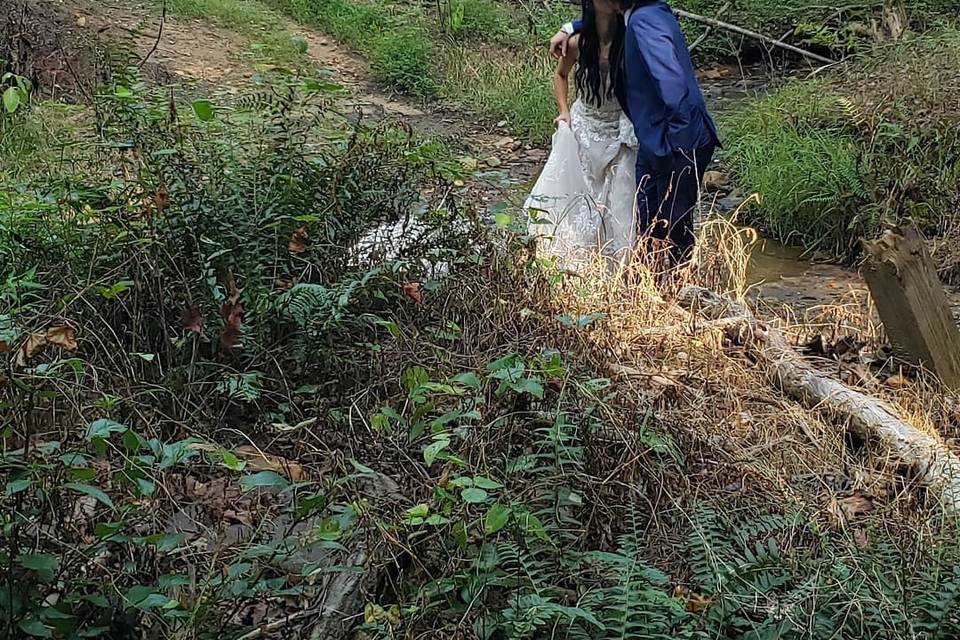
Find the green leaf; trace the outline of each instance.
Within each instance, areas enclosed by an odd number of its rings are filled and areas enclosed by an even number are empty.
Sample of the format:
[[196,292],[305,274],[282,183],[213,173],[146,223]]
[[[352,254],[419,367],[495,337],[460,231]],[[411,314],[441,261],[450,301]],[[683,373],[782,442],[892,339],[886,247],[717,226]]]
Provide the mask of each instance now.
[[132,90],[126,86],[120,85],[116,85],[114,92],[115,96],[121,98],[132,98],[134,94]]
[[246,462],[241,460],[234,454],[226,449],[220,450],[223,466],[233,471],[242,471],[246,466]]
[[212,121],[215,117],[215,109],[213,104],[207,100],[196,100],[192,102],[192,107],[195,114],[200,121],[207,122]]
[[497,212],[494,217],[496,225],[499,229],[504,229],[508,228],[512,224],[514,219],[513,216],[505,212]]
[[432,465],[442,451],[451,445],[449,439],[440,439],[425,447],[423,454],[425,463],[428,466]]
[[352,458],[350,461],[355,470],[358,474],[365,475],[376,475],[376,472],[371,468],[362,464]]
[[136,478],[136,485],[140,495],[146,497],[154,494],[156,486],[154,482],[145,478]]
[[44,581],[48,581],[52,580],[59,564],[59,559],[51,554],[36,553],[32,554],[22,554],[17,557],[18,564],[27,569],[36,572]]
[[509,521],[512,512],[511,509],[500,504],[495,504],[490,507],[484,519],[484,531],[486,535],[491,535],[502,529]]
[[185,534],[179,533],[172,533],[170,534],[158,534],[150,536],[146,539],[148,543],[155,545],[158,551],[162,553],[169,553],[181,545],[186,539]]
[[482,489],[473,487],[475,488],[469,488],[462,490],[461,497],[466,503],[473,504],[477,504],[482,503],[488,499],[488,492]]
[[482,383],[477,375],[471,372],[468,372],[459,374],[452,379],[451,383],[462,385],[474,390],[478,390],[482,387]]
[[29,479],[12,480],[6,484],[5,491],[5,496],[12,496],[29,488],[33,481]]
[[87,432],[85,437],[88,442],[98,438],[106,440],[114,433],[122,433],[127,431],[128,427],[111,420],[105,419],[100,419],[95,421],[88,426]]
[[429,525],[437,526],[449,523],[450,519],[446,517],[439,514],[435,514],[427,518],[425,522]]
[[14,113],[19,107],[21,103],[21,93],[16,87],[10,87],[5,90],[2,97],[4,108],[7,113]]
[[527,535],[532,535],[543,540],[548,540],[544,526],[538,518],[529,512],[525,512],[517,516],[517,520]]
[[259,488],[279,488],[283,489],[289,487],[289,482],[284,478],[275,472],[271,471],[261,471],[261,472],[245,476],[239,480],[242,491],[247,492]]
[[64,487],[93,497],[113,510],[114,504],[109,496],[101,490],[95,487],[89,485],[77,483],[66,483]]
[[465,523],[462,521],[458,521],[453,528],[452,535],[454,540],[461,549],[466,549],[468,544],[468,536]]
[[49,638],[53,637],[52,630],[36,619],[25,619],[19,622],[19,628],[25,633],[32,637]]
[[96,470],[88,467],[75,467],[67,469],[67,477],[74,482],[88,482],[92,480],[96,477]]
[[133,606],[144,611],[152,609],[165,607],[170,602],[170,598],[160,593],[156,593],[154,587],[141,585],[133,587],[126,592],[125,599]]
[[499,483],[482,476],[475,476],[473,479],[473,485],[479,488],[489,490],[493,490],[502,489],[503,485]]
[[404,514],[409,518],[424,518],[428,517],[429,513],[429,506],[425,504],[419,504],[407,510]]
[[131,452],[137,452],[147,447],[146,440],[132,430],[128,430],[123,433],[121,440],[126,449]]
[[474,479],[469,477],[461,476],[451,480],[448,485],[458,488],[468,488],[474,486]]

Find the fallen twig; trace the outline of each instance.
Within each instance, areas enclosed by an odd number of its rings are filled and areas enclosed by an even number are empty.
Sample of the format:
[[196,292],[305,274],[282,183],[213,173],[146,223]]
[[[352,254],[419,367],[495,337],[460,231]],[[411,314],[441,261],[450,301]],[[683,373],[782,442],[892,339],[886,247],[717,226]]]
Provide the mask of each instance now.
[[163,34],[165,23],[167,8],[166,0],[163,0],[161,7],[161,13],[160,22],[157,35],[152,47],[143,58],[138,65],[137,69],[141,69],[157,50]]
[[705,16],[674,8],[675,15],[713,27],[729,31],[752,38],[810,59],[826,64],[834,64],[836,61],[773,38],[745,28]]

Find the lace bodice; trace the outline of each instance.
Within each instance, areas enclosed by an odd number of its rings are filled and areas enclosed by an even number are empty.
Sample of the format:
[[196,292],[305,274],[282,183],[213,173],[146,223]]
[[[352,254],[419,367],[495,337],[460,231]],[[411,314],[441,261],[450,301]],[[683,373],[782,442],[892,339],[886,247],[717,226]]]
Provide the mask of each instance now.
[[615,98],[608,98],[599,106],[578,99],[571,109],[572,127],[581,145],[584,150],[599,144],[606,146],[614,140],[629,147],[637,148],[637,141],[633,126]]

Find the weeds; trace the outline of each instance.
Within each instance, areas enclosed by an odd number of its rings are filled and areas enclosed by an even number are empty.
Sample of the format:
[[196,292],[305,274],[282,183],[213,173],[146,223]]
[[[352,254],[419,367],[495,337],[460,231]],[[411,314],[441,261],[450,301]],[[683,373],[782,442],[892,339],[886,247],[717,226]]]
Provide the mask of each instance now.
[[[946,60],[954,60],[958,51],[955,30],[917,38],[829,79],[791,84],[772,96],[746,104],[722,122],[728,147],[727,160],[738,173],[744,187],[763,196],[758,212],[760,224],[777,237],[845,256],[855,255],[860,238],[876,233],[884,223],[912,216],[934,236],[947,224],[942,212],[952,210],[960,191],[954,170],[958,144],[954,116],[943,108],[945,97],[949,102],[956,72]],[[954,255],[942,248],[939,261],[944,274],[956,278]],[[926,114],[920,121],[915,113]]]
[[[35,153],[81,146],[71,162],[51,163],[42,177],[6,168],[0,199],[0,566],[0,612],[3,637],[243,638],[258,633],[327,637],[354,629],[370,638],[453,637],[504,639],[720,638],[955,637],[957,632],[956,528],[870,442],[851,450],[840,427],[794,408],[720,331],[697,329],[640,265],[611,278],[588,272],[572,277],[538,258],[525,239],[524,211],[502,210],[494,227],[462,216],[446,185],[443,151],[400,127],[353,122],[340,113],[335,87],[307,78],[268,73],[235,97],[184,99],[143,89],[134,70],[123,69],[99,91],[89,131],[46,129],[68,138]],[[686,277],[742,295],[748,234],[721,220],[703,227],[695,268]],[[877,388],[884,399],[929,422],[956,411],[943,394]],[[804,127],[859,127],[847,106],[799,111]],[[0,121],[9,130],[44,119],[42,103]],[[356,602],[331,601],[352,584]],[[9,162],[34,161],[23,144]]]

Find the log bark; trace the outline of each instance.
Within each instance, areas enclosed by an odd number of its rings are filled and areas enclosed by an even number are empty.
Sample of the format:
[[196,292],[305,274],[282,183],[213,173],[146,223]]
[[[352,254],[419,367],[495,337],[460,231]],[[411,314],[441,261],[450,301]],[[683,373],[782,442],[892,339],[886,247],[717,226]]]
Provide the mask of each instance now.
[[784,393],[812,410],[819,411],[844,424],[863,439],[880,439],[899,462],[911,468],[919,480],[941,494],[944,509],[951,512],[960,512],[960,459],[946,448],[939,438],[919,430],[904,419],[889,404],[848,387],[836,379],[813,368],[787,341],[778,331],[759,322],[748,309],[730,299],[700,287],[687,287],[680,292],[680,305],[715,320],[726,317],[742,317],[748,334],[745,344],[768,368]]
[[863,243],[868,258],[864,268],[864,275],[888,336],[898,356],[908,362],[927,368],[937,375],[943,384],[953,389],[960,389],[960,331],[957,327],[944,290],[920,232],[912,224],[887,232],[877,241]]

